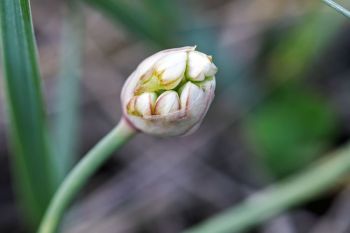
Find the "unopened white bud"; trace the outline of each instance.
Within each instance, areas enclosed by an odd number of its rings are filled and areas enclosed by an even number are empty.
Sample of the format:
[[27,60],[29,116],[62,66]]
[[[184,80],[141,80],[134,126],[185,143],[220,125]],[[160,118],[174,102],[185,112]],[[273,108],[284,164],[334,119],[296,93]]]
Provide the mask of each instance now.
[[161,51],[144,60],[130,76],[124,85],[121,96],[124,115],[134,127],[146,133],[162,136],[174,136],[186,134],[193,132],[199,126],[207,111],[214,97],[216,67],[212,62],[211,56],[195,51],[195,47],[184,47]]

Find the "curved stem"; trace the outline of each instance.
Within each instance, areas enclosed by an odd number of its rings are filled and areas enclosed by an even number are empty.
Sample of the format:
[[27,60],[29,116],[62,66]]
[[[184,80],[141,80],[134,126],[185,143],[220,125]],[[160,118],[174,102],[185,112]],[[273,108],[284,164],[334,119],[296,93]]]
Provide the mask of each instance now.
[[118,125],[99,142],[95,147],[91,149],[66,177],[52,199],[39,228],[38,233],[51,233],[55,232],[64,213],[71,201],[88,180],[103,163],[109,158],[113,151],[119,148],[129,140],[137,131],[127,123],[125,119],[121,119]]

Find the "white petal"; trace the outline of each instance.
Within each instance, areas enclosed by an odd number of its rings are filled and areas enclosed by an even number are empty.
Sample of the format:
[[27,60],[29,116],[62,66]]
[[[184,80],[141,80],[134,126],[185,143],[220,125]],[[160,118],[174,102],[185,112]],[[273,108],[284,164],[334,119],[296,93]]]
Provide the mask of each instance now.
[[172,52],[163,57],[156,63],[155,68],[157,74],[159,74],[159,76],[162,86],[163,84],[167,90],[172,89],[178,85],[181,81],[184,75],[184,74],[186,67],[187,53],[183,51],[180,52],[176,51],[177,52]]
[[133,97],[129,100],[129,101],[126,106],[126,109],[129,114],[134,114],[136,112],[135,105],[137,97],[135,96]]
[[[214,77],[213,79],[205,81],[200,84],[200,86],[203,90],[204,92],[208,93],[213,92],[214,92],[216,85],[216,81]],[[215,93],[211,93],[213,94]]]
[[211,57],[210,57],[203,53],[197,51],[193,51],[189,53],[188,58],[188,68],[187,73],[188,77],[192,80],[198,81],[202,81],[204,80],[206,76],[214,76],[217,71],[217,69],[215,65],[211,62]]
[[163,93],[158,97],[158,98],[155,105],[155,109],[154,111],[156,115],[166,115],[170,113],[178,111],[180,108],[180,100],[178,95],[177,92],[173,91],[167,91]]
[[202,103],[205,98],[205,94],[203,90],[196,85],[190,82],[187,82],[183,88],[180,98],[181,105],[181,109],[185,111],[187,115],[188,114],[193,115],[200,114],[200,110],[202,107]]
[[216,74],[218,69],[217,68],[215,64],[214,63],[210,63],[210,65],[206,67],[205,72],[204,70],[205,76],[213,77],[211,76],[214,76]]
[[137,97],[137,98],[135,102],[135,108],[138,113],[143,116],[147,116],[152,115],[153,110],[157,96],[155,93],[150,92],[146,92]]

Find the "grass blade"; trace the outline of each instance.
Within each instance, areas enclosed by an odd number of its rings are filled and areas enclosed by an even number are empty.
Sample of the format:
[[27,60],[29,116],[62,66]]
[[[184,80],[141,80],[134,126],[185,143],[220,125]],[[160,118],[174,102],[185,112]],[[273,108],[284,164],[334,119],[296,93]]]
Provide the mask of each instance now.
[[183,233],[237,233],[248,229],[273,217],[291,207],[308,200],[320,194],[330,188],[335,186],[342,178],[350,173],[350,143],[330,155],[328,160],[321,163],[298,175],[283,183],[278,184],[256,194],[241,204],[218,215],[193,228],[186,231]]
[[323,0],[324,3],[333,8],[337,11],[344,15],[345,16],[349,18],[350,18],[350,11],[345,8],[339,4],[331,0]]
[[55,155],[56,163],[59,169],[59,178],[61,181],[73,164],[78,142],[78,136],[77,134],[79,122],[79,98],[80,88],[79,83],[81,76],[81,72],[83,44],[83,14],[80,1],[73,0],[71,1],[67,1],[67,7],[63,25],[63,33],[61,49],[61,54],[60,67],[58,81],[57,100],[58,112],[55,121],[55,144],[53,145],[55,148]]
[[37,59],[37,53],[32,23],[30,8],[30,4],[28,0],[0,0],[0,7],[1,31],[5,90],[7,95],[7,105],[9,113],[11,138],[12,147],[14,152],[12,158],[13,170],[18,193],[28,220],[34,226],[38,223],[44,211],[57,184],[56,174],[47,140],[47,131],[42,94],[41,90],[40,77]]
[[[267,56],[268,66],[267,76],[276,83],[282,83],[293,80],[295,81],[302,80],[312,65],[329,46],[334,38],[340,30],[346,19],[342,17],[331,17],[329,12],[324,12],[317,9],[303,17],[301,22],[288,30],[280,32],[278,39],[274,44],[273,48]],[[289,70],[286,75],[285,70]]]

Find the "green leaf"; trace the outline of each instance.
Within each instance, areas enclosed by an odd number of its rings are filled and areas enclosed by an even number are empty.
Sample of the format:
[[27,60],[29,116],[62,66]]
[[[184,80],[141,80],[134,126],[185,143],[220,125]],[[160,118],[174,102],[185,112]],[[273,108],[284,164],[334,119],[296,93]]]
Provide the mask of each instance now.
[[11,141],[14,153],[12,157],[13,171],[20,200],[23,204],[27,219],[34,226],[38,223],[44,211],[57,184],[56,172],[48,144],[47,131],[41,88],[40,77],[37,60],[37,52],[34,37],[29,0],[0,0],[0,6],[1,32],[4,75],[5,90],[7,95],[7,104],[10,122]]
[[330,140],[335,130],[336,124],[336,119],[332,110],[322,98],[313,93],[309,90],[304,90],[298,86],[293,87],[289,86],[274,95],[262,106],[247,119],[246,124],[250,141],[257,154],[270,173],[275,177],[279,177],[284,176],[301,169],[307,165],[330,144]]
[[83,45],[84,19],[80,1],[72,0],[66,2],[66,12],[63,24],[63,32],[62,39],[59,76],[58,78],[57,101],[57,108],[58,112],[55,121],[55,140],[54,144],[56,164],[59,170],[59,179],[62,180],[71,167],[76,157],[76,152],[78,141],[79,109],[79,103],[80,85]]

